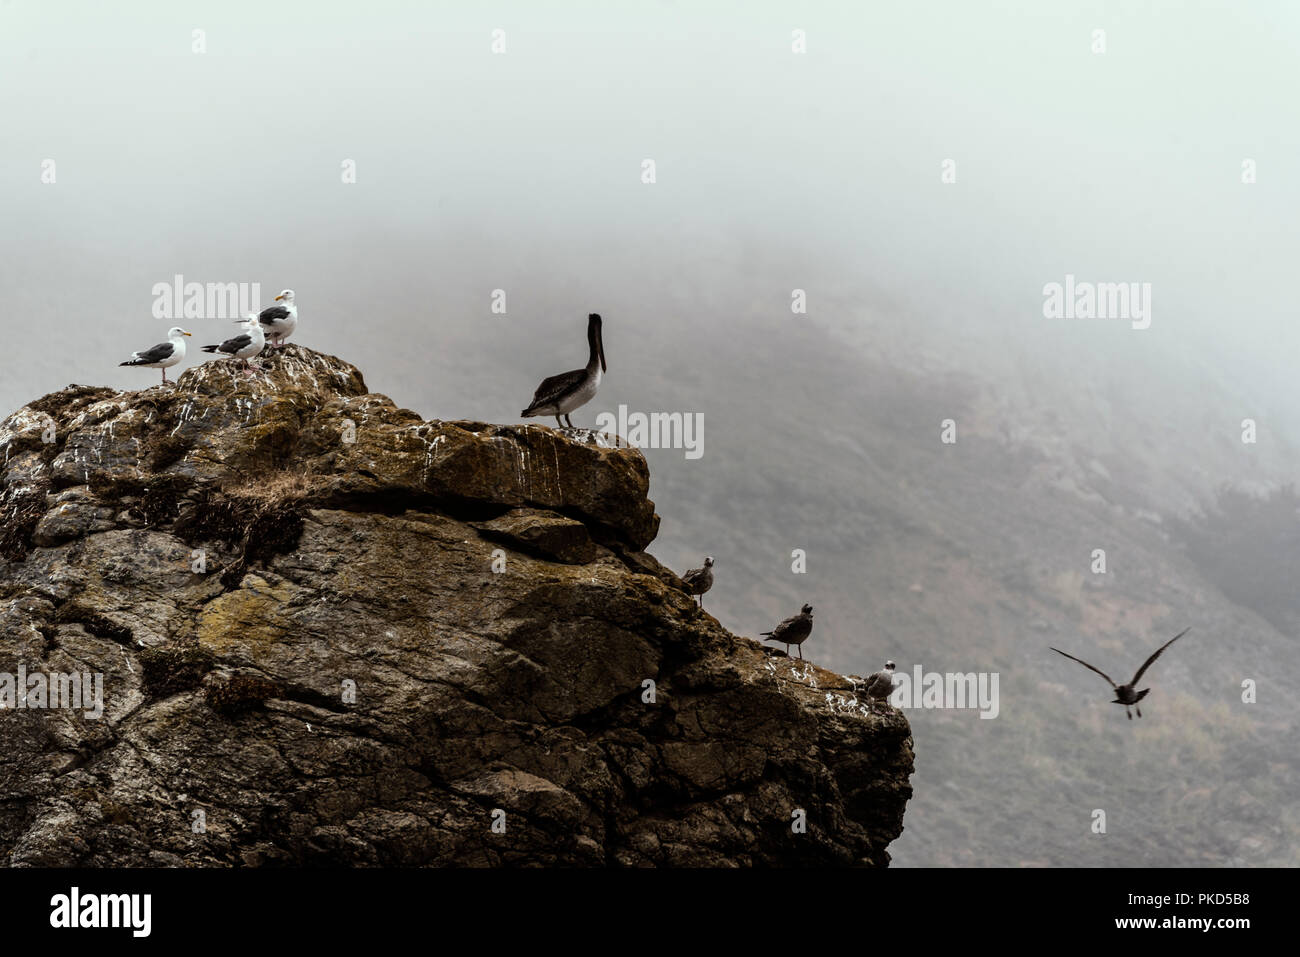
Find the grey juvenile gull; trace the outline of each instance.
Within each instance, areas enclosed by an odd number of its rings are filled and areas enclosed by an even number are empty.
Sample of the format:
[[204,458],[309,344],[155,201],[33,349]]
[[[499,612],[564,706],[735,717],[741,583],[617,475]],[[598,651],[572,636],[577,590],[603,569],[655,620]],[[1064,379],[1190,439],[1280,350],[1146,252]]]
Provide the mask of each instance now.
[[892,693],[896,664],[891,660],[887,660],[884,666],[884,670],[874,673],[866,679],[865,693],[868,699],[869,706],[873,711],[875,700],[887,700]]
[[146,350],[133,353],[131,359],[120,363],[120,366],[139,366],[162,369],[162,383],[167,383],[166,370],[182,361],[186,354],[186,345],[183,337],[192,335],[179,327],[172,327],[168,332],[168,341],[157,344]]
[[546,378],[538,387],[530,405],[519,414],[524,417],[555,415],[558,426],[564,426],[560,419],[562,413],[568,421],[568,427],[574,428],[569,413],[588,402],[596,393],[606,367],[602,336],[602,321],[599,314],[589,314],[587,334],[589,345],[589,361],[584,369],[575,370]]
[[1053,647],[1052,650],[1083,665],[1106,679],[1115,690],[1116,696],[1111,703],[1125,704],[1127,717],[1132,720],[1132,714],[1129,710],[1130,706],[1136,707],[1138,718],[1142,716],[1138,704],[1148,693],[1150,689],[1134,690],[1144,673],[1162,652],[1190,630],[1186,628],[1155,651],[1138,670],[1130,682],[1119,686],[1107,675],[1092,665],[1074,656]]
[[778,641],[786,644],[786,655],[791,644],[799,647],[801,660],[802,656],[801,644],[809,637],[812,628],[813,616],[811,604],[804,604],[799,614],[786,619],[781,622],[770,632],[761,633],[767,641]]
[[705,556],[703,567],[688,570],[681,579],[687,587],[690,594],[698,596],[701,609],[702,607],[702,596],[709,591],[713,583],[713,576],[712,567],[715,560],[710,556]]

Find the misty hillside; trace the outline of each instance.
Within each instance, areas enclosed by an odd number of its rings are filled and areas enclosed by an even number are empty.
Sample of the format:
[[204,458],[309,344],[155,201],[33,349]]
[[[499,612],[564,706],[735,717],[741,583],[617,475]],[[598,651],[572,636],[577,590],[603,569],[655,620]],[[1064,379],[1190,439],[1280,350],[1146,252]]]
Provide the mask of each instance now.
[[[1217,511],[1216,483],[1278,483],[1282,469],[1251,469],[1232,439],[1240,399],[1210,385],[1198,397],[1164,399],[1200,412],[1176,419],[1167,408],[1124,416],[1113,409],[1141,397],[1140,381],[1112,376],[1093,386],[1088,368],[1053,382],[1041,367],[997,382],[920,355],[864,356],[815,348],[822,329],[810,336],[772,323],[761,330],[770,347],[747,371],[756,379],[797,381],[796,397],[756,411],[710,399],[707,455],[697,464],[652,454],[652,491],[665,517],[656,553],[679,568],[705,550],[719,558],[710,606],[723,621],[757,632],[807,599],[817,607],[817,625],[806,652],[843,672],[866,672],[892,656],[902,669],[1000,672],[1001,715],[982,721],[975,712],[909,711],[917,742],[917,789],[896,854],[896,865],[1052,865],[1295,864],[1299,822],[1288,797],[1300,781],[1300,760],[1289,745],[1298,717],[1277,691],[1276,676],[1300,669],[1300,645],[1255,591],[1235,590],[1230,568],[1280,557],[1286,548],[1232,532],[1239,524]],[[1150,651],[1189,624],[1193,630],[1146,675],[1152,690],[1142,721],[1127,722],[1101,679],[1048,651],[1061,646],[1126,680]],[[1291,499],[1271,512],[1283,542],[1300,530]],[[1095,837],[1088,829],[1092,808],[1110,809],[1110,839]],[[789,552],[799,546],[810,553],[806,578],[789,573]],[[960,423],[956,445],[939,443],[939,421],[951,416]],[[1244,677],[1260,682],[1258,704],[1239,702]],[[1108,574],[1090,572],[1092,549],[1106,549]],[[1286,446],[1262,453],[1269,464],[1296,458]],[[1206,436],[1206,423],[1219,411],[1224,437]],[[1180,467],[1194,442],[1198,468]],[[1287,603],[1276,581],[1268,600]]]

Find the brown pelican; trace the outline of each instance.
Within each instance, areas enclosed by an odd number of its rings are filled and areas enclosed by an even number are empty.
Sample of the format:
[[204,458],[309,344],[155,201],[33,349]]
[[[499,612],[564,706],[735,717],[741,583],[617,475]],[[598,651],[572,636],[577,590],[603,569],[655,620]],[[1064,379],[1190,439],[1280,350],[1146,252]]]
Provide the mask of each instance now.
[[875,700],[887,700],[892,693],[896,664],[891,660],[887,660],[883,670],[870,675],[866,680],[865,693],[868,699],[869,708],[874,709]]
[[121,366],[138,366],[162,369],[162,383],[167,384],[166,369],[182,361],[186,354],[186,345],[183,338],[192,335],[179,327],[172,327],[168,332],[168,341],[157,344],[146,350],[134,352],[132,358],[119,364]]
[[703,567],[688,570],[682,577],[682,581],[687,587],[690,594],[698,596],[701,609],[702,607],[702,596],[711,589],[713,582],[713,576],[712,567],[715,560],[710,556],[705,556]]
[[785,643],[787,657],[789,646],[793,644],[799,647],[801,661],[802,657],[801,645],[809,637],[812,627],[813,616],[811,604],[804,604],[799,614],[786,619],[781,622],[770,632],[761,633],[767,641],[777,641]]
[[295,330],[298,319],[298,312],[295,302],[295,292],[291,289],[285,289],[274,299],[284,305],[269,307],[261,312],[258,318],[265,336],[271,340],[275,348],[281,348],[284,342]]
[[1138,670],[1130,682],[1119,686],[1108,676],[1092,665],[1074,656],[1054,648],[1052,650],[1083,665],[1106,679],[1115,690],[1116,696],[1111,703],[1125,704],[1127,717],[1132,720],[1132,714],[1129,710],[1130,706],[1136,707],[1138,718],[1142,716],[1138,704],[1148,693],[1150,689],[1134,690],[1144,673],[1162,652],[1190,630],[1188,627],[1154,652]]
[[250,315],[246,320],[242,320],[247,332],[224,341],[218,345],[207,345],[202,347],[203,352],[213,354],[218,353],[242,360],[248,375],[253,375],[253,370],[249,360],[261,354],[266,344],[262,324],[257,316]]
[[569,413],[587,403],[596,393],[606,367],[602,338],[602,321],[599,314],[589,314],[587,334],[589,345],[589,360],[585,368],[549,377],[539,385],[529,406],[520,413],[524,417],[554,415],[560,428],[565,425],[559,418],[563,414],[568,421],[568,427],[574,427]]

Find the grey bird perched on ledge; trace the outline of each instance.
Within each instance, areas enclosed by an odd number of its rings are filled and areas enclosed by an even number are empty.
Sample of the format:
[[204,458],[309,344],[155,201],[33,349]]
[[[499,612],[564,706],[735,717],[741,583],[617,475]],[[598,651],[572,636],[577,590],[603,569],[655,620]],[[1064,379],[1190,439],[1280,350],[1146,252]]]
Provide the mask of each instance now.
[[714,579],[712,568],[714,561],[713,557],[706,555],[703,567],[688,570],[681,579],[688,589],[689,593],[699,597],[699,604],[702,609],[702,596],[711,589]]
[[786,653],[788,658],[788,651],[791,644],[798,646],[800,651],[799,658],[803,660],[801,646],[811,633],[813,617],[813,610],[811,604],[804,604],[799,614],[786,619],[781,622],[770,632],[761,633],[767,641],[778,641],[786,644]]
[[1052,650],[1083,665],[1106,679],[1115,690],[1116,696],[1111,703],[1125,704],[1127,717],[1132,720],[1132,714],[1129,710],[1130,706],[1136,707],[1138,718],[1142,716],[1138,704],[1148,693],[1150,689],[1134,690],[1144,673],[1163,651],[1189,631],[1190,627],[1185,629],[1154,652],[1138,670],[1130,682],[1119,686],[1106,674],[1090,664],[1074,656],[1053,647]]
[[865,693],[868,699],[868,705],[873,711],[876,700],[887,700],[893,691],[896,664],[891,660],[887,660],[884,666],[884,670],[874,673],[866,679]]

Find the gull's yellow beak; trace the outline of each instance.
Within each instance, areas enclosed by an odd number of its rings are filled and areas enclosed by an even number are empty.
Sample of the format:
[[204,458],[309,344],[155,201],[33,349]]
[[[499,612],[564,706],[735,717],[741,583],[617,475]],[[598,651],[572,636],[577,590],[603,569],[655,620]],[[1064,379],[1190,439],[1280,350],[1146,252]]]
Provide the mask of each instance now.
[[192,334],[187,332],[186,332],[181,333],[185,336],[192,336]]
[[275,297],[275,301],[279,301],[285,298],[281,295],[279,295]]

